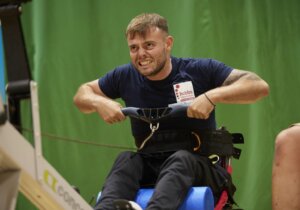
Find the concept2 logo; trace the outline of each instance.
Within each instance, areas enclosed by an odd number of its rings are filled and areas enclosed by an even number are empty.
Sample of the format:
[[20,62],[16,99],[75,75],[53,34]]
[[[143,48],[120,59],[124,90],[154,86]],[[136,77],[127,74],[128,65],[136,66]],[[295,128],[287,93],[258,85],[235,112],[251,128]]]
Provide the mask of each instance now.
[[47,186],[51,188],[51,190],[63,199],[72,209],[73,210],[85,210],[77,203],[76,203],[75,199],[71,197],[71,196],[68,191],[65,190],[63,186],[59,184],[58,180],[47,170],[45,170],[43,176],[43,181],[45,182]]

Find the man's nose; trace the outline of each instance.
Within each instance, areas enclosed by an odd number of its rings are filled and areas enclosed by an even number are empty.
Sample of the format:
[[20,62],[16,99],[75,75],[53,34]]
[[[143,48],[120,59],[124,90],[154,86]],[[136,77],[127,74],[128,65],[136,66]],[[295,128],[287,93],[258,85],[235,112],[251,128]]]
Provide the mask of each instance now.
[[145,49],[141,47],[142,48],[139,48],[138,52],[138,56],[142,56],[146,54],[146,50]]

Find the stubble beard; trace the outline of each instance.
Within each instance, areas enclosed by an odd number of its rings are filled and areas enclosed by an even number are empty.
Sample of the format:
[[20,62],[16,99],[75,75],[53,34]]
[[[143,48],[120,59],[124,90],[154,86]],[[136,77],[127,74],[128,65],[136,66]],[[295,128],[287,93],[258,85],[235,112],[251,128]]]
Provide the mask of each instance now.
[[164,58],[162,61],[158,60],[158,66],[150,72],[146,73],[142,73],[144,72],[136,66],[136,68],[139,72],[141,74],[146,77],[151,77],[155,76],[161,72],[164,68],[166,64],[167,60],[166,56],[167,58],[165,51],[161,57],[165,57]]

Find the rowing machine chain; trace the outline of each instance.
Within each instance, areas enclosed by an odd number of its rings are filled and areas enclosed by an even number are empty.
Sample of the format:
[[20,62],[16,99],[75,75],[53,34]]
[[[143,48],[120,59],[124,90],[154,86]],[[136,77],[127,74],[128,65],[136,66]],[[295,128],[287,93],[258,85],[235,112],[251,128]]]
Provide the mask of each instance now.
[[145,145],[151,138],[152,137],[156,130],[158,130],[159,126],[159,122],[157,122],[154,126],[151,122],[150,124],[150,128],[151,132],[148,137],[145,138],[142,143],[138,149],[139,150],[143,149]]

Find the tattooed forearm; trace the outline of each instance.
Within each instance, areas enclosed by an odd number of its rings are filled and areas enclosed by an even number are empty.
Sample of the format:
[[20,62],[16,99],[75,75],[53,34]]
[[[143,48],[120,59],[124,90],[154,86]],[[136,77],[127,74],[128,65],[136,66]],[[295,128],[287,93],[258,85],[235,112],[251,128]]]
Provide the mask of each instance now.
[[255,74],[251,72],[240,70],[234,69],[224,82],[222,85],[222,86],[226,86],[232,84],[237,81],[241,79],[254,80],[260,80],[260,78]]

